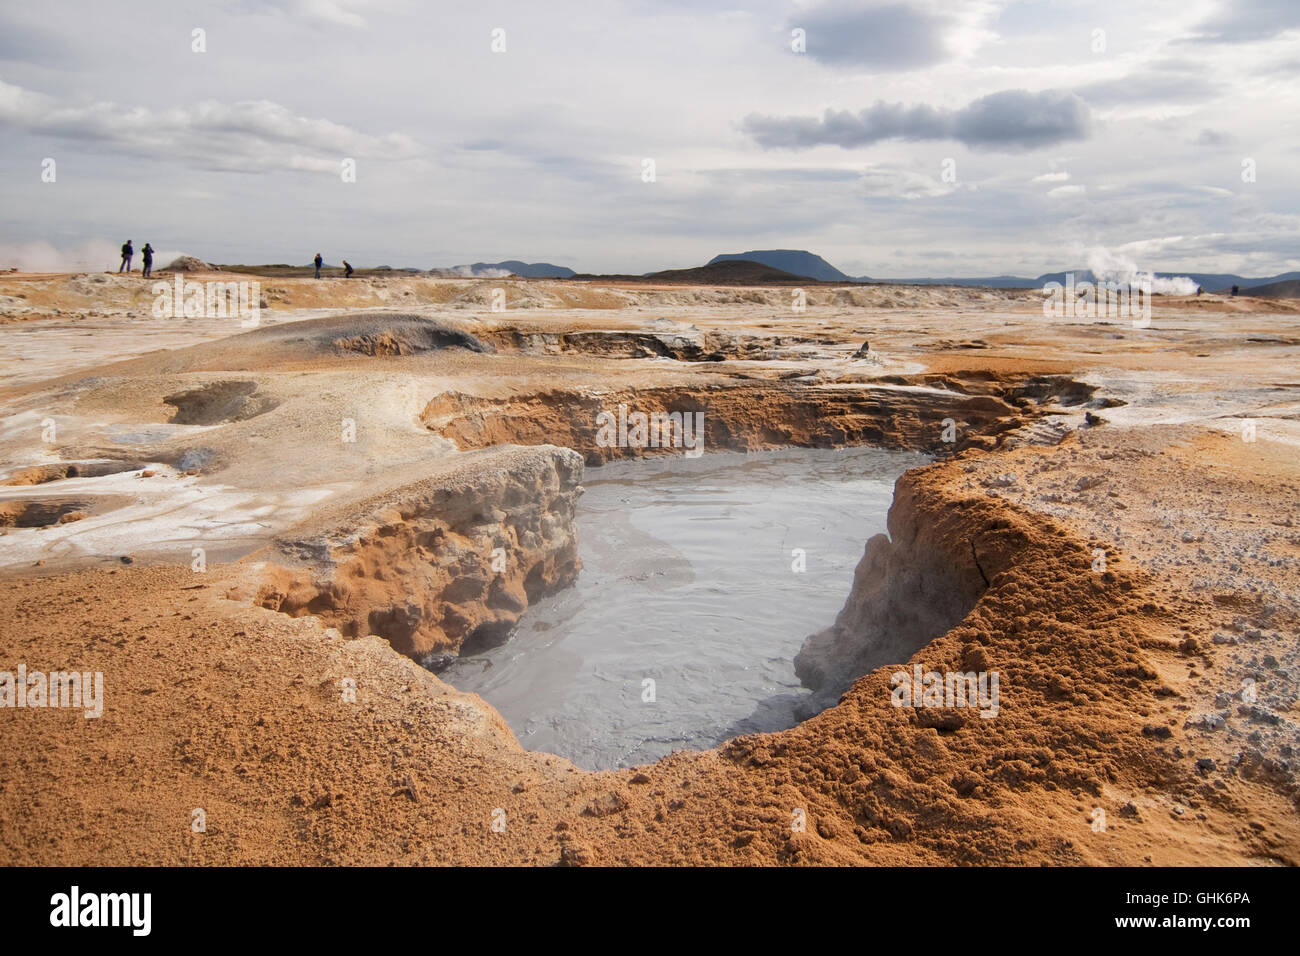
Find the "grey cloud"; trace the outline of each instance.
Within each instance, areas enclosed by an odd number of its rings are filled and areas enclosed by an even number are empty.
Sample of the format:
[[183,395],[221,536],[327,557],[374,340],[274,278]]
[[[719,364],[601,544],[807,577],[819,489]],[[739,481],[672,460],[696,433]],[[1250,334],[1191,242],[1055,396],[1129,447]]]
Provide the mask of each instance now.
[[1076,94],[1060,91],[1007,90],[984,96],[957,110],[938,109],[928,105],[909,106],[879,102],[857,113],[827,110],[822,117],[771,117],[752,114],[742,121],[742,129],[763,148],[799,149],[828,144],[849,148],[869,145],[886,139],[927,140],[954,139],[970,147],[1006,151],[1030,150],[1088,137],[1091,117],[1087,106]]
[[806,31],[807,56],[822,62],[839,66],[858,66],[888,69],[907,69],[931,65],[949,58],[942,40],[947,23],[930,13],[900,4],[885,4],[866,8],[845,9],[835,6],[825,6],[808,10],[790,21],[788,29],[801,28]]
[[72,44],[46,28],[9,20],[0,21],[0,61],[24,62],[49,67],[66,67],[76,63]]
[[1195,144],[1201,146],[1216,147],[1230,145],[1235,139],[1228,133],[1207,128],[1202,130],[1196,139]]
[[1250,42],[1272,38],[1284,30],[1300,28],[1300,5],[1294,0],[1228,0],[1213,14],[1196,27],[1198,40],[1214,42]]

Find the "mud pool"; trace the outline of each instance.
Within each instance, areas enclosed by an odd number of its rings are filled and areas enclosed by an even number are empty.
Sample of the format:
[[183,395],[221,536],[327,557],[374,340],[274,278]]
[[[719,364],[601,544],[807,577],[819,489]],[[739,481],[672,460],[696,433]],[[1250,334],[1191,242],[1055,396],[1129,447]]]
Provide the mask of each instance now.
[[560,754],[586,769],[604,769],[646,763],[677,749],[708,749],[738,734],[785,729],[812,715],[808,691],[799,684],[791,662],[806,636],[832,623],[850,590],[853,572],[869,536],[884,531],[895,480],[905,470],[928,462],[922,453],[853,448],[673,456],[588,469],[576,519],[583,570],[575,586],[530,607],[507,643],[480,654],[463,657],[440,674],[458,689],[479,694],[503,715],[526,748]]

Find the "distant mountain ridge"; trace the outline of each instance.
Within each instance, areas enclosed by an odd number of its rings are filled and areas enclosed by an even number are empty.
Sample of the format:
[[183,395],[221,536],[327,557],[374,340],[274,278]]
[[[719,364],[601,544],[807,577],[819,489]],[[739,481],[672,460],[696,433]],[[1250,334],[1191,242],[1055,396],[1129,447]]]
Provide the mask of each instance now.
[[[1035,277],[1018,276],[878,278],[848,275],[814,252],[795,249],[769,249],[716,255],[703,266],[685,269],[655,271],[638,275],[607,275],[579,273],[568,267],[542,262],[534,263],[512,260],[490,263],[482,262],[430,271],[434,274],[484,276],[506,272],[522,277],[594,280],[600,278],[625,280],[660,279],[671,281],[704,281],[711,273],[725,282],[734,282],[747,273],[755,283],[776,282],[783,277],[837,283],[872,283],[902,285],[941,285],[1020,289],[1040,289],[1049,282],[1065,283],[1067,274],[1073,274],[1075,282],[1097,282],[1091,269],[1049,272]],[[1229,273],[1167,272],[1154,272],[1156,278],[1166,279],[1187,278],[1208,292],[1228,291],[1235,284],[1243,295],[1258,290],[1260,296],[1287,297],[1295,295],[1300,272],[1293,271],[1269,277],[1246,277]],[[725,263],[751,263],[771,271],[738,267],[728,270],[712,269]]]
[[[1048,282],[1065,283],[1067,271],[1047,273],[1033,278],[1009,275],[982,277],[900,278],[893,279],[850,276],[832,265],[820,256],[805,250],[778,249],[774,250],[755,250],[743,253],[717,255],[707,265],[727,261],[745,260],[758,263],[797,276],[833,282],[872,282],[892,284],[978,286],[997,288],[1041,288]],[[1193,272],[1155,272],[1157,278],[1188,278],[1207,291],[1226,291],[1236,284],[1242,294],[1259,287],[1259,295],[1284,296],[1294,287],[1288,284],[1300,279],[1300,272],[1290,272],[1270,277],[1249,278],[1237,275]],[[1075,281],[1096,282],[1096,277],[1090,269],[1073,270]]]
[[[820,256],[804,250],[757,250],[743,253],[719,255],[710,260],[709,265],[724,261],[748,260],[797,276],[833,282],[872,282],[892,284],[979,286],[998,288],[1041,288],[1048,282],[1066,283],[1067,271],[1046,273],[1033,278],[1009,275],[981,277],[897,278],[873,278],[866,276],[850,276],[833,266]],[[1290,282],[1300,279],[1300,272],[1290,272],[1270,277],[1250,278],[1228,273],[1170,272],[1154,272],[1156,278],[1187,278],[1208,291],[1223,291],[1236,284],[1241,292],[1261,287],[1261,295],[1284,296]],[[1073,270],[1075,281],[1096,282],[1096,277],[1090,269]]]

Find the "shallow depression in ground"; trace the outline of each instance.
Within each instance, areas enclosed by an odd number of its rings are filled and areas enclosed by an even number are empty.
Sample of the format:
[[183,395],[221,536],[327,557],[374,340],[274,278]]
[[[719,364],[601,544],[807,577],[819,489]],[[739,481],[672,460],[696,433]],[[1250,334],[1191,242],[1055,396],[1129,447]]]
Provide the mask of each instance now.
[[678,749],[706,749],[740,733],[786,729],[811,715],[807,690],[800,686],[791,661],[807,635],[832,623],[849,591],[866,539],[883,531],[895,480],[902,472],[929,460],[920,453],[858,448],[675,456],[589,468],[577,518],[582,571],[575,586],[530,608],[509,640],[497,648],[458,660],[441,675],[460,690],[478,693],[501,712],[526,748],[563,755],[588,770],[646,763]]

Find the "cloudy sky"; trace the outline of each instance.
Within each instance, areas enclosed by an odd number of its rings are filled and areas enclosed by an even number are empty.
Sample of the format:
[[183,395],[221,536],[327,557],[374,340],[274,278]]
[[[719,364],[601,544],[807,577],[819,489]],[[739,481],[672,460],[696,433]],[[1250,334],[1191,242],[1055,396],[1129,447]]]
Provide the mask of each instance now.
[[[0,267],[108,266],[124,238],[222,263],[305,262],[319,249],[330,262],[423,267],[512,258],[560,263],[585,271],[638,272],[700,264],[719,252],[807,247],[851,274],[877,277],[1018,274],[1111,263],[1168,271],[1226,271],[1261,276],[1300,268],[1300,3],[1295,0],[1193,0],[832,2],[669,0],[432,3],[415,0],[231,0],[227,2],[50,0],[0,8]],[[355,160],[355,183],[341,175],[345,159]]]

